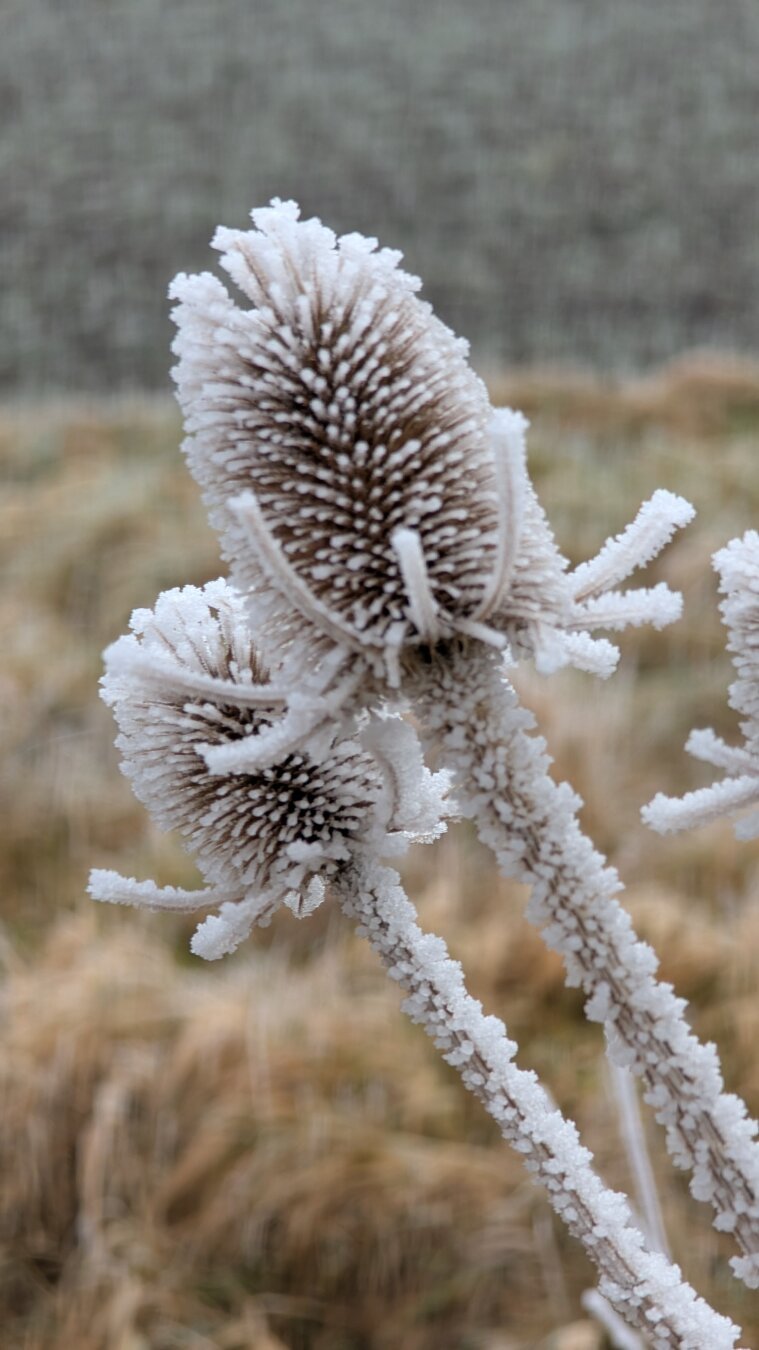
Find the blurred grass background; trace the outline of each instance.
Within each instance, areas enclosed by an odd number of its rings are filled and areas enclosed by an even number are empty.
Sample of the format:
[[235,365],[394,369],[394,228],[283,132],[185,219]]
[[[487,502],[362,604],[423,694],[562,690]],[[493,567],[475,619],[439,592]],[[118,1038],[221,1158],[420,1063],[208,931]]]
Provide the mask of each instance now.
[[[1,476],[0,873],[3,1049],[0,1064],[0,1344],[10,1350],[420,1350],[600,1350],[605,1343],[578,1303],[593,1274],[495,1130],[424,1037],[399,1013],[397,992],[330,906],[300,925],[287,913],[225,964],[208,967],[188,956],[188,922],[96,907],[83,894],[91,864],[192,886],[195,869],[173,839],[155,832],[118,771],[110,716],[95,698],[102,648],[124,630],[132,607],[152,604],[160,588],[215,577],[219,555],[179,453],[179,417],[167,401],[143,398],[8,407],[0,417]],[[678,791],[709,779],[681,750],[689,728],[703,724],[736,736],[710,552],[759,520],[759,366],[746,360],[693,355],[646,377],[622,381],[545,369],[500,376],[491,392],[531,416],[530,465],[562,547],[574,562],[593,553],[658,485],[685,493],[699,516],[653,571],[685,593],[685,619],[669,631],[624,637],[622,668],[607,685],[572,673],[521,680],[557,762],[585,799],[584,825],[622,871],[636,924],[661,955],[663,973],[688,1000],[698,1033],[720,1045],[728,1083],[759,1109],[757,958],[759,951],[759,853],[720,825],[684,838],[660,839],[643,830],[637,810],[658,789]],[[500,880],[467,829],[457,826],[444,841],[410,856],[405,876],[427,925],[443,933],[487,1009],[502,1015],[521,1046],[520,1064],[535,1068],[581,1131],[611,1185],[631,1187],[597,1028],[586,1025],[577,992],[564,990],[561,966],[523,919],[524,892]],[[742,1346],[759,1345],[757,1308],[728,1274],[729,1247],[665,1160],[658,1129],[646,1122],[673,1252],[699,1290],[745,1326]]]
[[169,330],[165,294],[174,272],[210,266],[207,242],[217,222],[244,229],[251,206],[292,196],[339,231],[358,229],[402,250],[441,317],[472,341],[480,367],[561,359],[616,370],[640,369],[699,346],[756,351],[759,304],[759,7],[754,0],[609,0],[530,0],[529,5],[490,0],[208,0],[3,0],[0,54],[0,273],[0,388],[37,399],[44,390],[166,389]]

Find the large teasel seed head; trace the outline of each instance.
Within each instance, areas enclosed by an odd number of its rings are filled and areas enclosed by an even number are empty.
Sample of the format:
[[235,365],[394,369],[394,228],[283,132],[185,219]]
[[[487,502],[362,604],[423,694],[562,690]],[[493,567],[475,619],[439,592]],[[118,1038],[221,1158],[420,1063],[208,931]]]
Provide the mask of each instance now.
[[[499,565],[499,532],[504,525],[492,433],[492,414],[484,385],[467,364],[467,343],[455,337],[416,293],[421,283],[399,268],[400,255],[354,233],[339,238],[317,220],[300,221],[295,203],[277,203],[253,212],[254,230],[218,229],[214,241],[224,267],[249,302],[239,307],[219,280],[208,273],[174,280],[178,397],[186,418],[188,462],[202,488],[236,584],[250,598],[257,631],[281,654],[301,643],[305,619],[311,621],[310,645],[343,646],[380,666],[390,650],[406,652],[495,613],[502,595],[488,592]],[[513,570],[516,539],[508,547]],[[517,521],[505,524],[514,536]]]
[[351,848],[385,823],[387,791],[378,761],[353,738],[342,735],[337,723],[269,766],[250,772],[216,775],[208,769],[204,756],[209,750],[270,731],[282,714],[283,702],[268,677],[251,640],[242,599],[225,581],[217,581],[200,590],[191,586],[161,594],[154,609],[134,612],[131,635],[122,638],[107,651],[102,695],[116,715],[123,771],[159,826],[180,830],[210,889],[205,892],[160,892],[147,883],[123,883],[111,873],[96,873],[92,891],[98,898],[148,904],[152,908],[196,908],[221,901],[226,912],[246,901],[253,921],[267,920],[276,904],[284,900],[299,914],[315,906],[336,866],[349,857]]

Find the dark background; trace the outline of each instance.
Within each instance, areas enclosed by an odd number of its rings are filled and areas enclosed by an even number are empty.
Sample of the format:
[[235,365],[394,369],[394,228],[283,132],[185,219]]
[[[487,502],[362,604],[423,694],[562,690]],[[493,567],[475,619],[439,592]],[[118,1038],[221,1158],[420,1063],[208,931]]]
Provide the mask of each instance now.
[[274,195],[292,196],[339,230],[359,229],[401,249],[444,319],[473,342],[475,358],[487,373],[507,364],[561,361],[619,371],[642,369],[694,346],[755,351],[759,345],[759,10],[756,0],[612,0],[382,0],[122,0],[2,0],[0,56],[0,257],[3,276],[0,387],[8,395],[166,388],[170,363],[166,287],[174,272],[215,265],[206,244],[218,222],[244,227],[249,209]]

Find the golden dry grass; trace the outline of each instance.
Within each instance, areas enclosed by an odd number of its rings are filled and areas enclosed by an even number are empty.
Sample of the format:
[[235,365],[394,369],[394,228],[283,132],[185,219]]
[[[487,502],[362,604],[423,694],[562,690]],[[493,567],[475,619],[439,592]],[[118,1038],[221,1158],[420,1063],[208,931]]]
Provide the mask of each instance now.
[[[95,698],[101,650],[163,586],[207,579],[219,571],[216,547],[178,453],[179,423],[168,404],[143,403],[7,411],[0,420],[0,566],[2,843],[0,854],[3,1051],[0,1066],[0,1345],[11,1350],[383,1350],[518,1350],[564,1343],[599,1350],[604,1340],[583,1317],[578,1298],[593,1276],[490,1123],[421,1034],[399,1015],[397,993],[335,912],[298,925],[288,914],[226,964],[206,967],[188,957],[186,921],[96,909],[83,894],[92,863],[190,885],[195,871],[174,841],[153,831],[118,772],[109,716]],[[698,1031],[721,1046],[728,1082],[759,1108],[758,852],[719,826],[682,840],[659,840],[642,829],[637,809],[656,790],[693,786],[708,774],[683,756],[682,743],[692,724],[735,732],[709,552],[759,520],[759,369],[699,356],[637,384],[621,385],[547,372],[525,372],[494,382],[496,396],[524,406],[533,419],[532,462],[562,545],[573,559],[591,553],[659,484],[687,494],[701,514],[656,570],[686,593],[686,618],[674,630],[625,638],[622,671],[606,686],[572,674],[523,684],[558,762],[583,795],[586,828],[622,869],[637,924],[661,954],[664,973],[690,1001]],[[630,1187],[596,1028],[586,1026],[576,992],[564,990],[561,966],[522,918],[524,893],[498,879],[468,830],[457,827],[445,841],[410,858],[406,877],[427,924],[445,935],[487,1008],[502,1015],[522,1047],[520,1063],[535,1067],[585,1135],[610,1183]],[[744,1346],[759,1346],[759,1317],[725,1268],[729,1248],[671,1170],[650,1120],[648,1131],[672,1245],[687,1274],[716,1305],[744,1324]]]

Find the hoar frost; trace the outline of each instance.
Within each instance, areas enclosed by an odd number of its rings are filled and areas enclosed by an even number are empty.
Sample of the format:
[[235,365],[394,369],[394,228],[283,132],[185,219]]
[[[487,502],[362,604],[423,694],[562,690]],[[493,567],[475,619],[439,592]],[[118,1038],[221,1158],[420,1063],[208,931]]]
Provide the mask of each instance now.
[[[656,957],[636,936],[616,897],[622,884],[578,828],[576,794],[551,779],[546,751],[508,680],[509,664],[527,658],[545,675],[568,663],[606,678],[618,662],[618,648],[596,632],[677,619],[682,601],[666,587],[619,589],[634,570],[647,564],[694,514],[684,499],[660,490],[594,559],[570,571],[529,480],[522,414],[490,406],[485,387],[467,364],[467,346],[437,319],[394,253],[354,233],[339,237],[316,220],[301,221],[296,204],[277,202],[254,212],[252,231],[218,230],[214,242],[238,297],[209,272],[173,282],[177,390],[187,432],[184,448],[230,568],[230,581],[165,593],[107,653],[103,693],[117,718],[124,771],[160,826],[180,829],[207,885],[195,893],[95,871],[90,888],[96,898],[164,909],[214,908],[192,941],[198,954],[221,956],[284,903],[301,918],[333,894],[405,992],[405,1010],[429,1035],[497,1122],[598,1267],[601,1295],[654,1346],[715,1350],[734,1345],[738,1330],[698,1298],[666,1256],[649,1250],[622,1197],[607,1191],[590,1167],[590,1156],[532,1074],[518,1068],[503,1022],[483,1014],[441,940],[422,933],[396,873],[381,862],[415,839],[434,839],[454,810],[472,818],[505,872],[531,884],[530,916],[564,957],[569,982],[584,986],[587,1014],[605,1025],[610,1055],[641,1075],[676,1162],[693,1170],[693,1192],[714,1205],[718,1226],[732,1231],[743,1254],[735,1268],[751,1282],[759,1243],[757,1148],[742,1102],[724,1094],[716,1053],[695,1039],[669,986],[656,982]],[[757,714],[756,668],[744,660],[740,698],[750,729]],[[443,768],[428,772],[415,726]],[[740,761],[721,746],[722,765],[731,773]],[[754,726],[739,764],[748,776]]]

